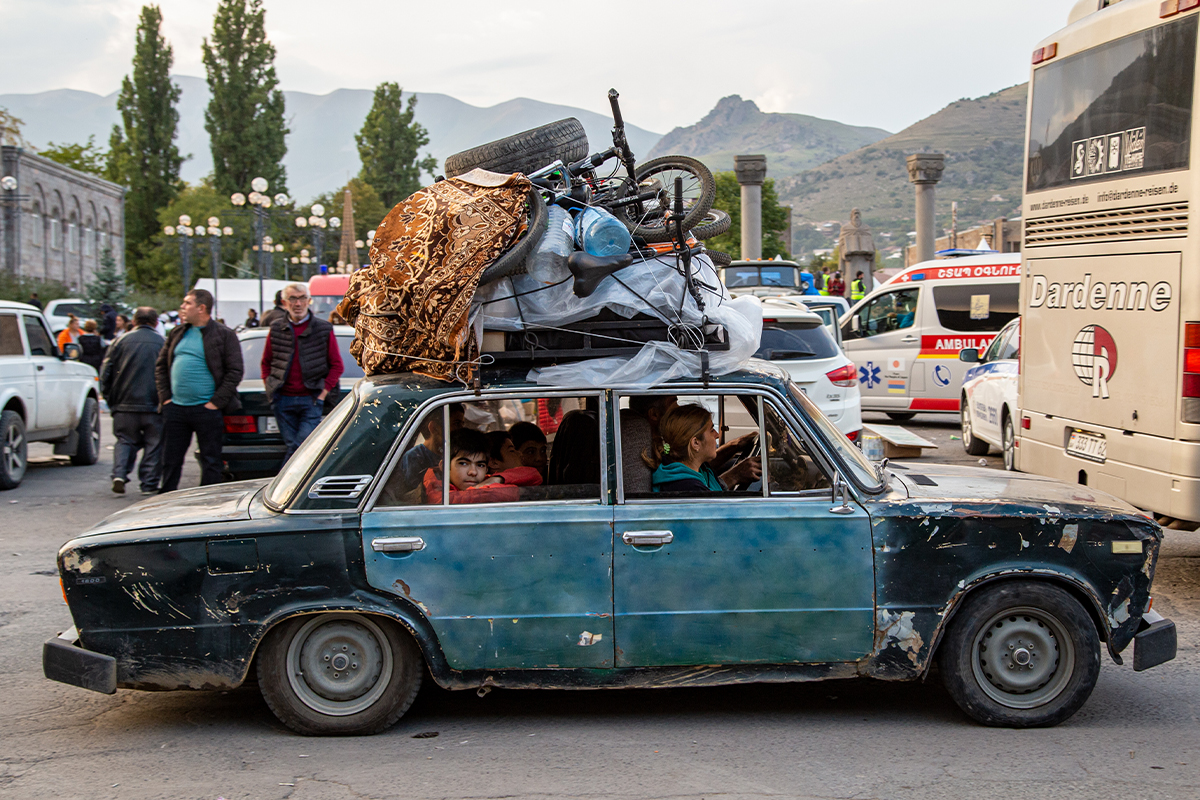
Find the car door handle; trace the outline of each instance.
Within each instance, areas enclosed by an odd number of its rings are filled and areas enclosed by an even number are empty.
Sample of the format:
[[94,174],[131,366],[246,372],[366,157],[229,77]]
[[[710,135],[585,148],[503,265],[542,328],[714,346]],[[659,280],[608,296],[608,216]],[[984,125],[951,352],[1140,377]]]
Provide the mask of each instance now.
[[44,371],[44,365],[37,365],[36,367],[37,371]]
[[372,540],[372,549],[376,552],[390,553],[403,552],[413,552],[423,550],[426,545],[423,539],[419,537],[393,537],[389,538],[377,538]]
[[673,534],[671,531],[659,530],[652,530],[648,531],[629,531],[622,534],[622,540],[625,544],[633,546],[658,545],[668,544],[673,542]]
[[905,337],[900,341],[907,343],[914,343],[918,341],[918,337],[911,335]]

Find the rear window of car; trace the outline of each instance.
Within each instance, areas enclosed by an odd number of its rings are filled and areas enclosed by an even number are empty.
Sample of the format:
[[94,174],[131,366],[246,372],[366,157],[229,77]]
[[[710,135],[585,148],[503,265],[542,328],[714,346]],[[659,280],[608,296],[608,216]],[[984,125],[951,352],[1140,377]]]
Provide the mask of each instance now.
[[24,355],[23,346],[20,335],[18,322],[16,314],[0,314],[0,356]]
[[[260,374],[256,367],[261,361],[267,336],[256,336],[241,340],[243,362],[246,368],[245,376],[249,379],[257,378]],[[339,336],[337,338],[344,369],[342,378],[359,378],[365,376],[362,368],[350,353],[350,346],[353,341],[353,335]]]
[[808,323],[799,323],[765,319],[760,346],[754,357],[770,360],[824,359],[836,356],[840,352],[837,345],[825,327],[820,325],[815,326]]
[[82,320],[86,318],[91,318],[94,312],[93,307],[85,303],[64,303],[56,305],[53,313],[56,316],[66,316],[72,313]]
[[934,286],[934,299],[940,326],[958,332],[998,332],[1007,323],[1019,315],[1019,286],[1014,282],[1000,284]]

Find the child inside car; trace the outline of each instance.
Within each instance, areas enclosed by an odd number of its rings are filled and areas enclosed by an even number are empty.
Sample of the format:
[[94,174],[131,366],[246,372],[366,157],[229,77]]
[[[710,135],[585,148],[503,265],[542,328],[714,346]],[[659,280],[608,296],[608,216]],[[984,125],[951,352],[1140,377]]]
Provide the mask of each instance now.
[[[510,502],[519,500],[519,486],[536,486],[542,484],[542,477],[536,468],[520,466],[488,476],[488,463],[492,448],[486,433],[464,428],[450,434],[450,504]],[[425,473],[424,484],[427,505],[441,505],[443,496],[443,485],[439,468],[430,467]]]

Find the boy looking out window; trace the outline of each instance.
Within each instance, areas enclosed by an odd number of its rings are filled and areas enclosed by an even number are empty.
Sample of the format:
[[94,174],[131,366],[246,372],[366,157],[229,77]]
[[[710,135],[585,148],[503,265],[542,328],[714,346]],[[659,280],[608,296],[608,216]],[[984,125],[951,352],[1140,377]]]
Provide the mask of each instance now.
[[[488,464],[492,447],[486,434],[464,427],[450,435],[450,460],[449,467],[451,504],[509,502],[519,500],[519,486],[536,486],[542,484],[542,477],[535,468],[520,466],[488,476]],[[430,467],[424,475],[424,484],[427,504],[438,505],[442,504],[443,488],[439,467]]]

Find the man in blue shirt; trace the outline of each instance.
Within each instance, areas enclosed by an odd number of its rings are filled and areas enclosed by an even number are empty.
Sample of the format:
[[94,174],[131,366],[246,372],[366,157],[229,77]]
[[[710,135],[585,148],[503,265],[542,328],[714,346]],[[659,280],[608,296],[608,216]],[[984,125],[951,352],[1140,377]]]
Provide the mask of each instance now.
[[234,332],[211,317],[212,294],[196,288],[185,296],[179,312],[180,325],[171,331],[156,363],[155,377],[158,394],[164,417],[164,462],[161,494],[178,488],[182,468],[194,432],[200,452],[202,474],[201,486],[220,482],[222,470],[222,442],[224,431],[224,415],[241,409],[237,389],[244,371],[240,344]]

